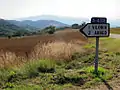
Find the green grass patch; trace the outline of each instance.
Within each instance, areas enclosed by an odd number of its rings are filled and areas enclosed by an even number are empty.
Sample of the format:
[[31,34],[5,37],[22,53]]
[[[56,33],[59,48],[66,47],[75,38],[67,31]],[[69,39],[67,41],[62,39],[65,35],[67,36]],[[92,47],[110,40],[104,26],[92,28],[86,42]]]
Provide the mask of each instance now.
[[108,80],[112,79],[113,75],[114,74],[110,73],[112,72],[104,68],[100,67],[98,67],[98,72],[96,73],[93,66],[89,67],[88,67],[84,69],[87,73],[89,75],[87,75],[89,79],[89,81],[85,83],[86,84],[82,87],[85,88],[90,88],[94,86],[98,85],[103,82],[107,82]]
[[[120,47],[119,49],[120,43],[120,39],[112,38],[109,37],[105,38],[101,37],[103,38],[100,38],[99,43],[99,50],[108,50],[110,52],[120,52]],[[91,38],[93,39],[89,39],[89,42],[91,42],[86,45],[83,47],[87,50],[88,49],[95,49],[96,45],[96,41],[95,38]],[[94,52],[95,52],[95,51],[94,50]]]
[[29,78],[38,76],[40,72],[41,73],[51,73],[55,72],[55,65],[56,65],[54,60],[37,60],[39,61],[34,61],[30,62],[23,66],[24,67],[20,69],[21,72],[29,77]]
[[95,44],[86,44],[83,48],[87,49],[91,49],[96,47]]
[[107,49],[108,51],[115,52],[119,52],[120,50],[119,45],[120,47],[120,39],[108,38],[100,38],[100,49]]
[[112,77],[111,73],[109,73],[111,72],[101,67],[98,67],[98,72],[96,74],[94,67],[92,66],[90,67],[89,67],[85,69],[87,73],[89,73],[90,74],[92,78],[95,78],[93,79],[100,81],[97,79],[101,79],[101,78],[105,80],[111,79]]

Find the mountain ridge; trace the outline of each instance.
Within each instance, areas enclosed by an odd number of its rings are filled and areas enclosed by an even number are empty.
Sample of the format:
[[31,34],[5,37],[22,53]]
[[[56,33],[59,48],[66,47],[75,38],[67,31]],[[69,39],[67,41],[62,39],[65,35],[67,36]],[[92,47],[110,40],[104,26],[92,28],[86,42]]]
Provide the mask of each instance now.
[[70,25],[74,24],[75,23],[81,24],[83,22],[89,22],[89,19],[87,18],[78,18],[72,17],[62,16],[48,15],[42,15],[38,16],[34,16],[23,18],[14,19],[19,21],[30,20],[34,21],[41,20],[53,20],[64,23]]
[[[42,15],[38,16],[32,16],[23,18],[19,18],[15,20],[21,20],[19,21],[26,20],[30,20],[34,21],[39,20],[55,20],[66,24],[71,25],[75,23],[80,24],[84,22],[88,23],[89,21],[90,23],[90,19],[81,17],[80,18],[78,17],[74,18],[76,17],[59,16],[51,15]],[[120,19],[109,19],[108,17],[108,23],[110,23],[111,27],[120,27]]]
[[30,27],[42,29],[49,26],[62,27],[68,26],[70,25],[64,24],[64,23],[53,20],[36,20],[38,21],[26,20],[21,21],[13,20],[8,20],[8,22],[11,22],[9,23],[14,24],[18,26],[25,27],[27,26]]

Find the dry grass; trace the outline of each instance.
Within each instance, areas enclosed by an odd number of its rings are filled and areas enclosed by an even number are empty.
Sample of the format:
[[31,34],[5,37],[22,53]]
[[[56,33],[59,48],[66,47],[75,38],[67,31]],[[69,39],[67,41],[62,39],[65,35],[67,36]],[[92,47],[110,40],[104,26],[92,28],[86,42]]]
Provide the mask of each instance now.
[[62,60],[70,60],[73,53],[83,51],[83,50],[80,46],[80,45],[72,43],[71,41],[71,43],[61,42],[53,42],[51,43],[45,44],[41,46],[41,44],[36,45],[36,46],[33,51],[31,57],[33,59],[47,59]]
[[67,29],[69,30],[60,31],[52,35],[48,35],[36,36],[30,37],[16,38],[8,39],[4,38],[0,38],[0,43],[1,41],[0,48],[0,67],[4,67],[19,66],[31,60],[44,59],[48,58],[47,59],[64,60],[70,60],[73,53],[76,52],[83,51],[83,48],[82,50],[81,45],[84,45],[87,41],[88,40],[84,37],[82,35],[78,30],[73,30]]
[[20,65],[28,61],[27,60],[27,59],[21,56],[22,57],[16,56],[16,54],[12,52],[8,52],[0,51],[0,68],[10,68],[11,66],[15,66],[19,67]]
[[84,50],[80,46],[79,44],[75,44],[71,42],[70,43],[62,42],[54,42],[45,44],[40,45],[42,44],[40,43],[36,45],[31,53],[32,54],[29,54],[28,58],[22,57],[23,56],[18,56],[14,53],[10,52],[6,52],[2,51],[0,53],[0,67],[6,67],[8,68],[12,66],[17,66],[17,67],[27,62],[32,60],[45,59],[60,60],[71,60],[71,57],[73,53],[78,52],[83,52]]

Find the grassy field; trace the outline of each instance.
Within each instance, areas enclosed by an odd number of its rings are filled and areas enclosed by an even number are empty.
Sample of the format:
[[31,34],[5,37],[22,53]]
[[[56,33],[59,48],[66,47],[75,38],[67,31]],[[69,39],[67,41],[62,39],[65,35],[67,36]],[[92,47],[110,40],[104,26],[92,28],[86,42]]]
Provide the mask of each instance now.
[[[82,36],[78,31],[66,30],[64,31],[60,31],[55,34],[56,35],[47,36],[29,37],[17,39],[14,38],[7,41],[7,39],[0,39],[1,40],[2,40],[6,43],[10,42],[10,46],[8,45],[6,47],[8,48],[3,48],[3,51],[1,51],[0,56],[0,89],[9,90],[73,90],[90,89],[92,88],[98,90],[116,89],[118,85],[119,87],[120,81],[120,64],[119,66],[120,60],[120,48],[119,50],[120,43],[120,39],[104,38],[100,38],[99,59],[99,67],[97,75],[94,71],[94,67],[95,49],[95,39],[89,39],[89,40]],[[20,50],[24,47],[24,48],[28,47],[29,48],[31,52],[27,55],[27,57],[21,54],[16,53],[18,48],[19,46],[19,48],[18,52],[23,53],[25,53],[23,48],[23,51]],[[20,45],[14,43],[16,39],[16,43],[20,41]],[[10,51],[10,47],[11,47],[15,50],[11,51]],[[16,48],[13,47],[13,45],[15,46],[16,45]],[[9,52],[4,52],[8,50]],[[43,37],[45,38],[40,38]],[[34,43],[37,42],[36,44]],[[22,47],[20,46],[23,45]]]
[[120,34],[120,28],[111,28],[111,31],[110,32],[114,34]]

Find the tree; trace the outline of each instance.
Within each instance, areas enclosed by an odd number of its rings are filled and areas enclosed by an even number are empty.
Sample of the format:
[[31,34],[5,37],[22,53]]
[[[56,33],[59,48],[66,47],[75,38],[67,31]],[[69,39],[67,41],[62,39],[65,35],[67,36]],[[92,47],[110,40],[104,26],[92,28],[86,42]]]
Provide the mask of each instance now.
[[80,26],[79,24],[79,29],[85,26],[86,24],[86,22],[82,22]]
[[86,23],[87,22],[82,22],[81,26],[82,25],[83,27]]
[[72,27],[74,29],[79,29],[79,24],[73,24]]
[[11,39],[13,37],[10,35],[8,35],[8,39]]
[[45,28],[46,32],[50,34],[54,34],[55,30],[56,32],[56,27],[54,26],[50,26]]
[[21,31],[17,31],[12,35],[16,37],[17,36],[23,36],[23,32]]

